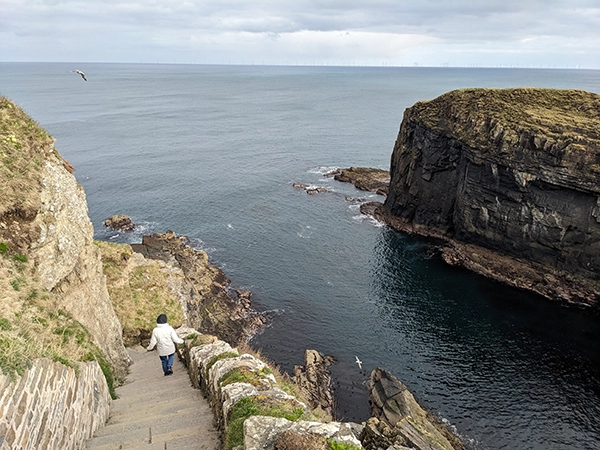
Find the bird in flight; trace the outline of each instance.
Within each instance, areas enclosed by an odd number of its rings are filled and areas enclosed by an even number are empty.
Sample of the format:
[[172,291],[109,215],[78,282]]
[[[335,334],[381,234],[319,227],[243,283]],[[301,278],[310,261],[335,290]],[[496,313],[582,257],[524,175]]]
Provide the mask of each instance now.
[[359,369],[362,369],[362,361],[360,360],[359,359],[356,355],[355,357],[356,358],[356,362],[358,365]]
[[84,81],[88,81],[87,80],[85,76],[85,73],[79,70],[74,70],[76,71],[72,71],[78,74],[82,77]]

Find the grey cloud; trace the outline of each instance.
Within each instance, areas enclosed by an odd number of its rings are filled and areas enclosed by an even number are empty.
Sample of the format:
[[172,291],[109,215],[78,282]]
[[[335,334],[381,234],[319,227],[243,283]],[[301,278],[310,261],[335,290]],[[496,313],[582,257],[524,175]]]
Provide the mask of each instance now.
[[[34,53],[36,44],[44,48],[62,46],[68,38],[74,46],[72,36],[77,33],[80,48],[97,48],[97,54],[105,54],[117,48],[124,53],[149,53],[157,47],[166,48],[170,45],[184,51],[195,51],[201,44],[204,48],[223,41],[222,36],[249,33],[256,42],[263,38],[273,45],[289,42],[285,37],[298,32],[329,32],[419,36],[459,51],[468,46],[472,48],[515,48],[519,42],[543,38],[591,48],[600,41],[600,0],[371,0],[258,0],[252,1],[224,0],[0,0],[0,42],[10,42],[14,50],[0,44],[0,59],[11,52],[16,55],[25,51]],[[191,47],[190,40],[198,46]]]

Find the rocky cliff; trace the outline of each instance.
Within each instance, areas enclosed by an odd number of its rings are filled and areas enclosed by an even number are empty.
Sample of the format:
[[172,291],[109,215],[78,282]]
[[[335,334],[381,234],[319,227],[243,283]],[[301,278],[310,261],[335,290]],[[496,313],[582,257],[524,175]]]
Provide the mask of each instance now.
[[170,288],[179,300],[184,311],[185,321],[188,325],[204,333],[213,334],[235,345],[245,341],[265,324],[266,318],[251,308],[251,292],[243,290],[233,291],[230,287],[230,281],[222,270],[210,263],[206,252],[194,249],[188,245],[190,240],[185,236],[177,236],[173,231],[168,231],[164,234],[157,233],[143,237],[142,244],[131,244],[132,250],[148,259],[161,260],[169,267],[182,272],[176,287],[172,282]]
[[[98,250],[93,244],[93,228],[87,213],[85,193],[72,174],[72,168],[60,155],[54,147],[52,138],[19,108],[7,99],[0,97],[0,242],[13,253],[20,255],[29,262],[31,272],[14,279],[24,281],[28,274],[47,295],[33,290],[27,300],[38,297],[49,298],[53,304],[46,306],[62,314],[66,314],[84,326],[93,340],[113,367],[117,376],[124,376],[129,360],[122,343],[121,327],[110,302]],[[7,287],[1,298],[9,304],[11,291],[18,291],[19,283],[13,283],[13,289]]]
[[582,91],[522,88],[518,89],[468,89],[449,92],[431,101],[419,102],[406,110],[392,156],[390,190],[384,206],[376,209],[375,214],[400,230],[441,238],[449,243],[443,257],[452,264],[459,264],[496,279],[537,292],[547,297],[577,304],[598,307],[600,294],[600,95]]

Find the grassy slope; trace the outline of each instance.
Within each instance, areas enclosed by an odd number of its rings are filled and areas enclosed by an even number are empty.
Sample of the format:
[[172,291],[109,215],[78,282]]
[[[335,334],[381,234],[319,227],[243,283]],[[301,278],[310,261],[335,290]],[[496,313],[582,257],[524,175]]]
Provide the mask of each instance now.
[[146,340],[155,326],[157,316],[162,313],[166,314],[172,326],[177,327],[183,323],[183,314],[181,305],[169,287],[169,272],[158,263],[150,260],[145,265],[138,265],[132,256],[133,252],[129,245],[96,241],[95,244],[100,248],[102,255],[103,269],[107,279],[107,285],[112,303],[123,329],[124,340],[127,345],[134,345]]
[[[26,256],[19,253],[12,243],[0,240],[0,371],[12,377],[23,373],[35,358],[44,357],[75,367],[78,361],[98,359],[111,385],[112,375],[99,350],[93,343],[87,330],[67,313],[57,308],[54,295],[40,287],[34,276],[34,271]],[[41,184],[41,169],[47,159],[58,157],[68,170],[73,169],[58,153],[53,146],[53,138],[16,105],[4,97],[0,97],[0,221],[6,215],[16,215],[26,220],[35,216],[39,207]]]

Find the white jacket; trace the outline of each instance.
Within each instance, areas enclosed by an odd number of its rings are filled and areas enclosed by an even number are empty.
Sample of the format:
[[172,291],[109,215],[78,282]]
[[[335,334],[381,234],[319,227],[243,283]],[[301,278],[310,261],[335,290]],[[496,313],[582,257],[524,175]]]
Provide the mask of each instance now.
[[159,356],[168,356],[175,352],[175,343],[180,344],[184,342],[176,333],[174,329],[167,323],[162,324],[157,324],[152,333],[151,339],[147,349],[149,351],[153,349],[156,344]]

